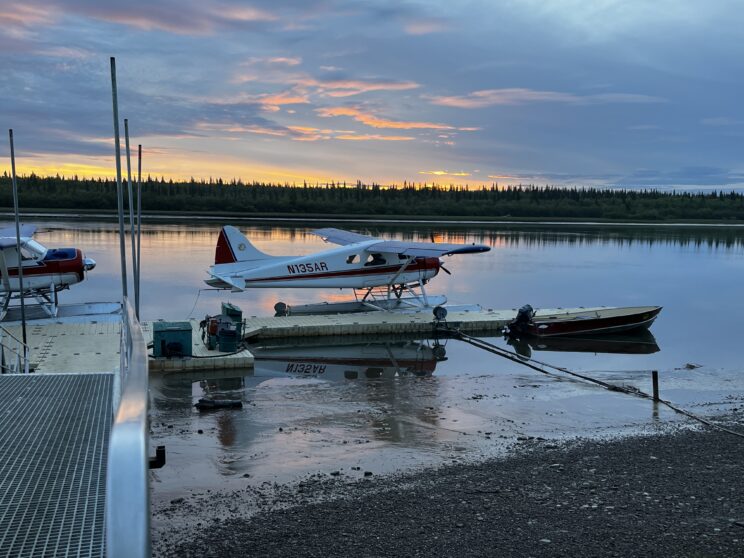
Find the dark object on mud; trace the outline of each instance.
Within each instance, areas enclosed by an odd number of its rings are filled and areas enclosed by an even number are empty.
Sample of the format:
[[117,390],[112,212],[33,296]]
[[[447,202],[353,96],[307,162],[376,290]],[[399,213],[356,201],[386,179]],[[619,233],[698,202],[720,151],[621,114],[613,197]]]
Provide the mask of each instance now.
[[242,402],[235,400],[225,400],[209,399],[201,398],[194,406],[200,410],[210,410],[226,408],[242,408]]

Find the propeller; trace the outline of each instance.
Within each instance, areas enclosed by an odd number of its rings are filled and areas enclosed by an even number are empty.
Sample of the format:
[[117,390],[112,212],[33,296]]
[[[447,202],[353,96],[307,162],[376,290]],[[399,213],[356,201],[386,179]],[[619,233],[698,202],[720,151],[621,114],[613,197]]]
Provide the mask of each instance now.
[[442,261],[440,259],[439,264],[439,268],[449,275],[452,275],[452,273],[444,266]]

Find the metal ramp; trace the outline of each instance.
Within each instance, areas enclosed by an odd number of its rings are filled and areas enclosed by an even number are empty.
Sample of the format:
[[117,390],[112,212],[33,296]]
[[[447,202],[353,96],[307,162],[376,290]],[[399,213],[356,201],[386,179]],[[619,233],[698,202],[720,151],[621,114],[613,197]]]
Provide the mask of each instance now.
[[91,557],[104,555],[105,547],[104,538],[107,456],[112,413],[113,374],[90,374],[0,375],[0,521],[0,556],[16,557],[61,556]]

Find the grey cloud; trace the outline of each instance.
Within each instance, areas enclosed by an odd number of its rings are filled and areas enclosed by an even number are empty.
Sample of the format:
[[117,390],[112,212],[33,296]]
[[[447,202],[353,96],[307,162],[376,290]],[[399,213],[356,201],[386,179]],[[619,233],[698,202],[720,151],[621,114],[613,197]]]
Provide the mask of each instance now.
[[639,169],[616,181],[617,185],[636,186],[717,186],[722,187],[744,183],[744,173],[723,168],[703,166],[689,166],[675,170],[665,171],[649,169]]

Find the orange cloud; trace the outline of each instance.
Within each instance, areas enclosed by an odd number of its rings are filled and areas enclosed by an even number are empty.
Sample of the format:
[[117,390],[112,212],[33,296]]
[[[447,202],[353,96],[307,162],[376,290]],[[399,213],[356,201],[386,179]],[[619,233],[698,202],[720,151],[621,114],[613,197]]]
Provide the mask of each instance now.
[[276,15],[261,9],[245,6],[232,6],[220,5],[215,8],[215,15],[218,15],[221,19],[234,20],[245,22],[258,22],[275,21],[279,19]]
[[39,55],[60,58],[64,58],[81,60],[89,58],[93,56],[93,53],[87,50],[81,48],[67,47],[54,47],[46,49],[38,51]]
[[276,57],[268,59],[268,63],[275,64],[281,64],[289,66],[295,66],[301,63],[302,59],[298,57]]
[[661,98],[644,95],[620,93],[609,93],[581,96],[570,93],[534,90],[523,88],[506,88],[500,89],[479,90],[463,96],[435,96],[427,97],[432,104],[460,108],[475,109],[498,105],[517,105],[529,103],[546,102],[573,104],[626,103],[640,103],[663,102]]
[[47,25],[53,22],[55,18],[51,16],[53,9],[46,9],[39,7],[18,3],[11,3],[0,8],[0,25],[4,26],[17,25],[31,26],[38,25]]
[[405,32],[410,35],[422,35],[446,31],[448,30],[447,26],[442,21],[434,20],[421,20],[407,23],[404,27]]
[[373,91],[401,91],[414,89],[420,87],[418,83],[410,81],[406,81],[400,82],[396,81],[374,80],[339,80],[319,81],[314,79],[310,79],[300,85],[312,86],[332,97],[345,97]]
[[379,118],[371,114],[354,107],[331,107],[327,108],[315,109],[320,117],[350,116],[355,120],[373,128],[406,129],[421,129],[450,130],[454,127],[444,124],[425,122],[417,122],[395,121]]
[[340,140],[359,141],[368,141],[372,140],[377,141],[410,141],[416,138],[409,136],[389,136],[374,134],[356,135],[358,134],[342,134],[334,137],[334,139]]
[[241,63],[242,66],[267,65],[294,66],[301,64],[303,58],[297,57],[289,57],[280,56],[276,57],[270,57],[266,58],[258,57],[251,57],[246,61]]
[[199,130],[212,132],[231,133],[252,133],[261,135],[280,136],[286,136],[287,134],[286,130],[263,127],[255,125],[242,125],[231,123],[227,124],[217,123],[199,122],[194,126]]
[[433,171],[418,171],[419,174],[439,176],[446,176],[463,177],[470,176],[472,173],[462,172],[451,172],[444,170],[435,170]]
[[266,63],[268,59],[259,59],[253,58],[242,64],[245,69],[241,69],[232,78],[233,83],[257,82],[262,83],[274,83],[309,89],[319,94],[334,97],[346,97],[374,91],[404,91],[418,88],[421,84],[411,81],[399,81],[379,79],[342,79],[320,80],[304,73],[294,73],[266,67],[264,71],[256,71],[249,68],[254,65],[260,63]]

